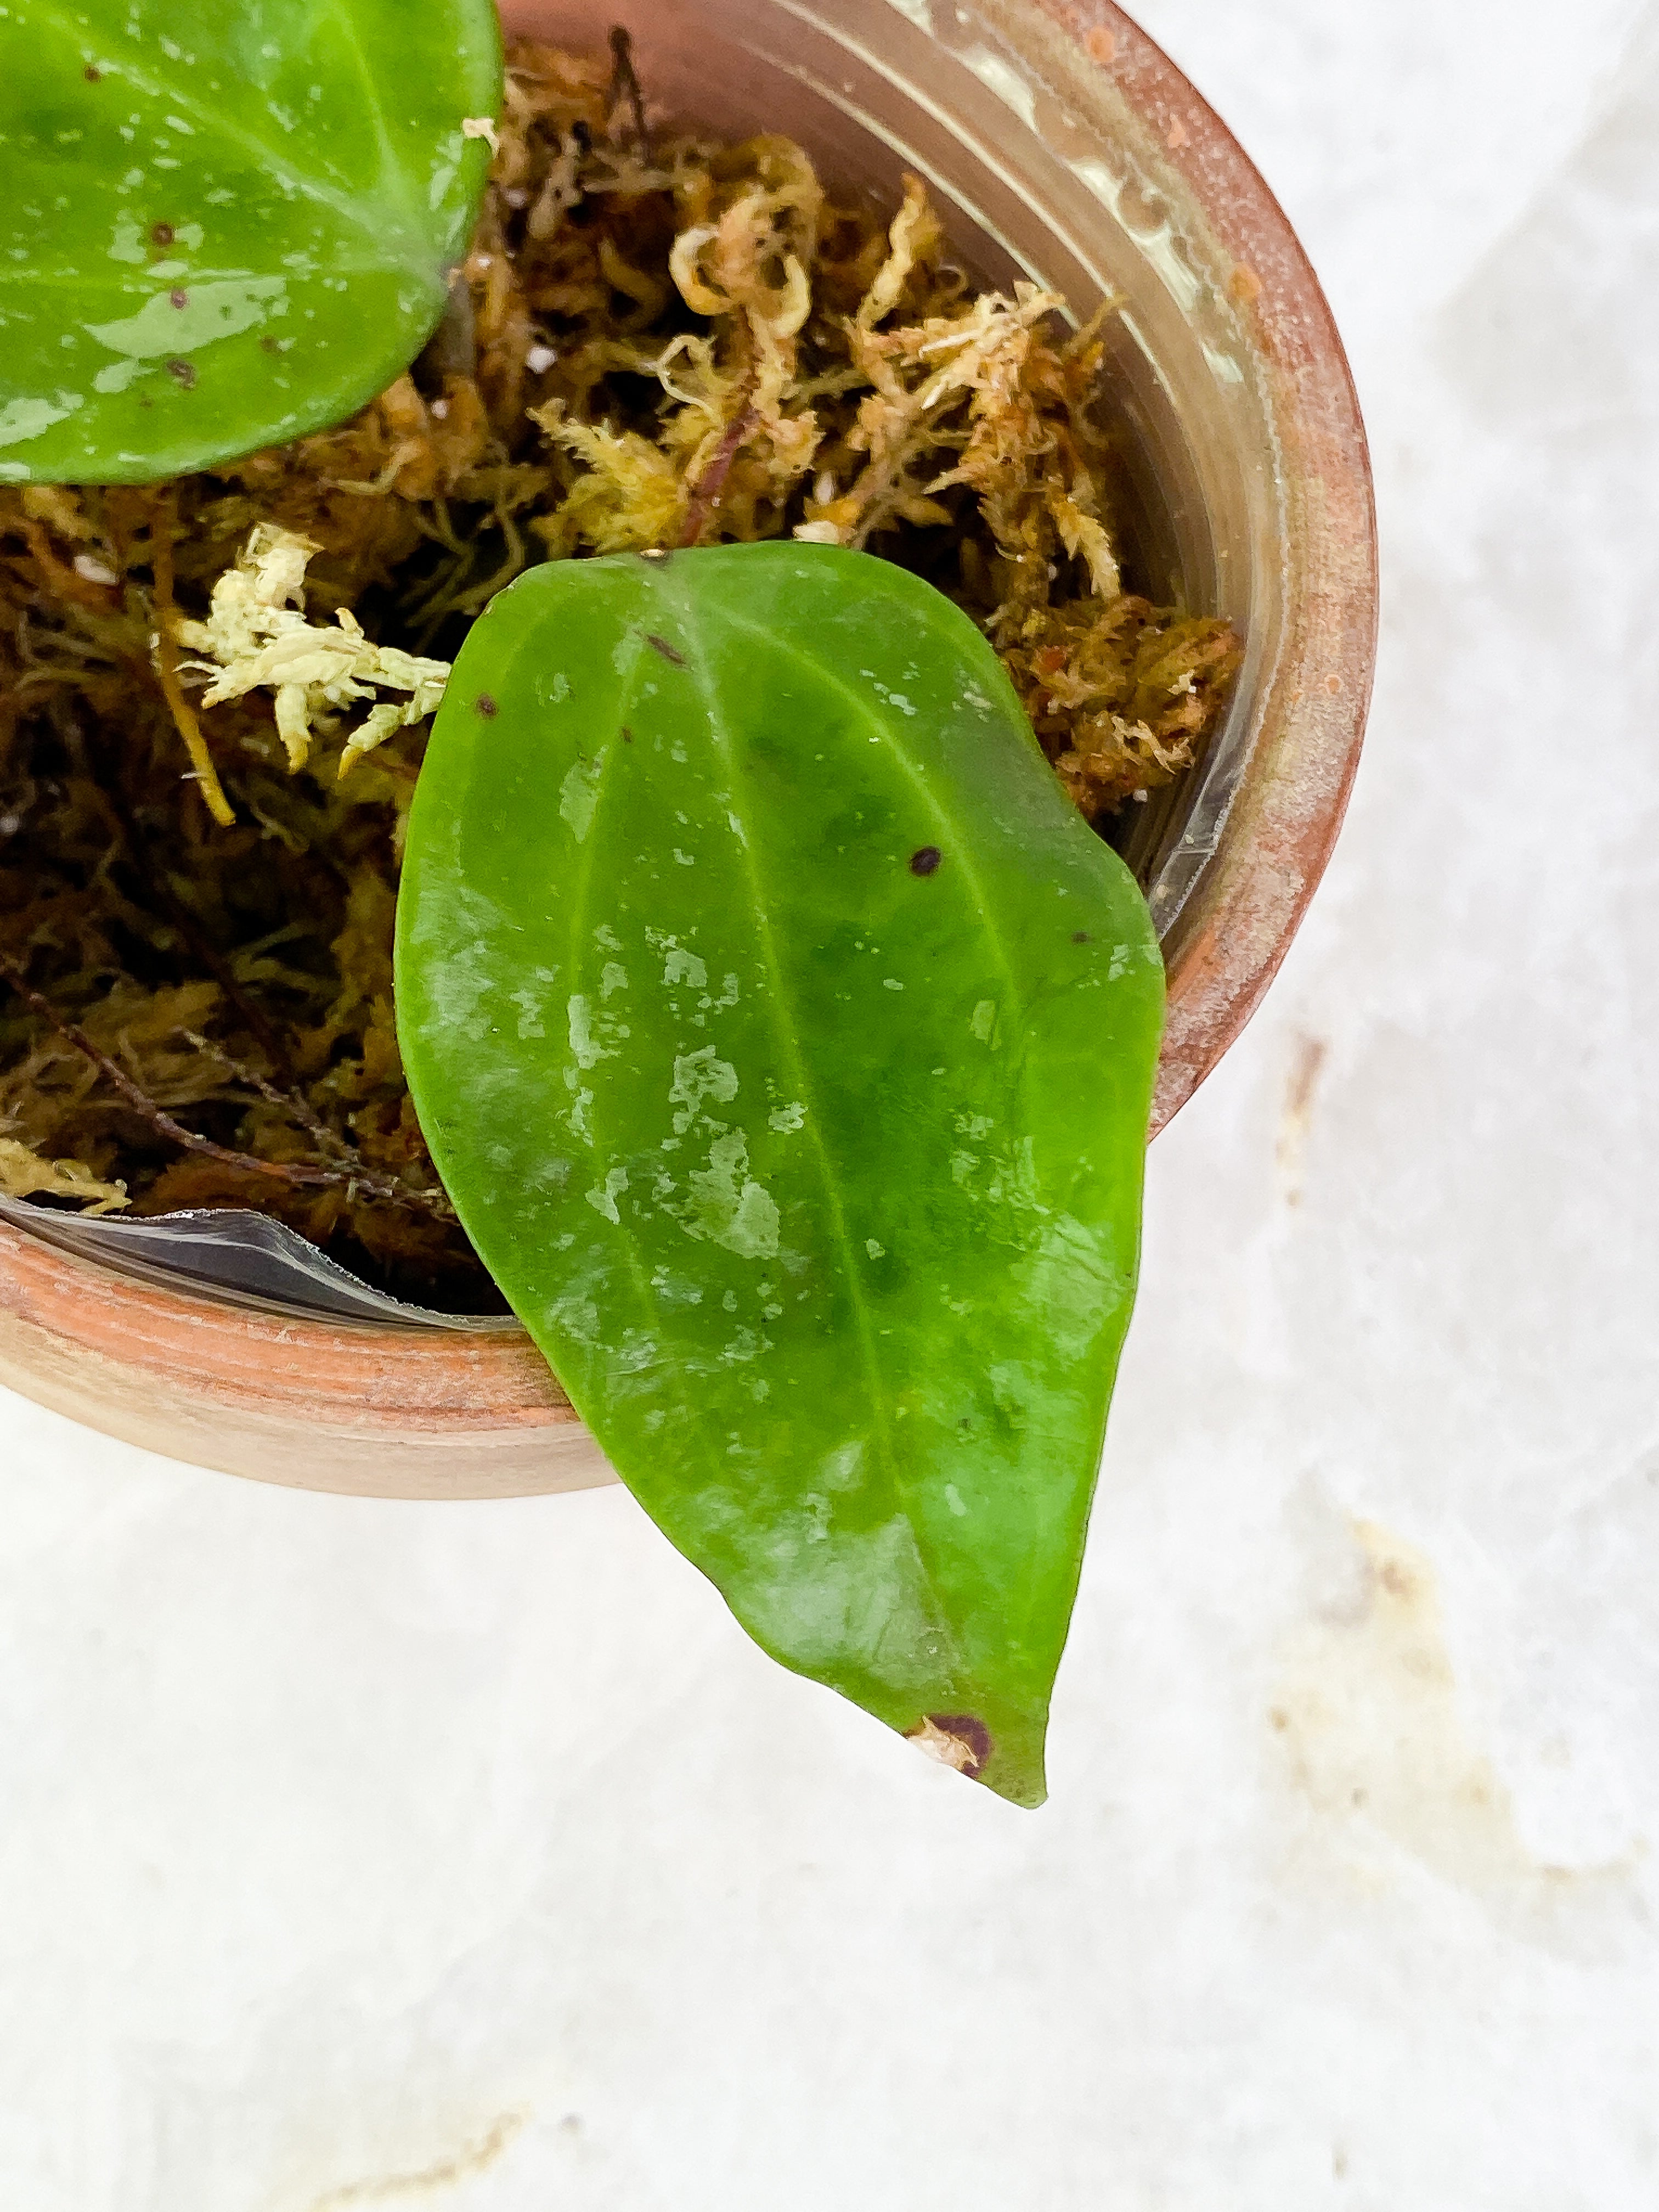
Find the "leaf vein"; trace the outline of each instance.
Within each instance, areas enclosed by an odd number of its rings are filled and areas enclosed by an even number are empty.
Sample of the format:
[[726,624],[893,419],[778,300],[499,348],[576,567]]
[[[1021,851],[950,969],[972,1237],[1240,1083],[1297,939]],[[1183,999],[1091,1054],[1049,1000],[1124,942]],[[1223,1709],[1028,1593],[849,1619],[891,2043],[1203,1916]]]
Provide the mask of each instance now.
[[[580,974],[601,811],[611,781],[611,764],[621,747],[614,736],[605,747],[592,793],[593,805],[580,854],[570,906],[570,921],[566,944],[568,979],[574,984]],[[656,1324],[659,1306],[644,1271],[644,1260],[637,1230],[625,1220],[620,1222],[621,1239],[639,1306],[647,1328]],[[642,638],[636,641],[618,691],[617,722],[620,729],[634,710],[645,647]],[[708,1433],[707,1409],[700,1395],[689,1402],[692,1425],[712,1465],[719,1463]]]
[[1011,1006],[1020,995],[1011,958],[972,857],[972,837],[943,805],[918,765],[911,760],[885,721],[851,685],[827,664],[810,658],[796,642],[723,608],[719,617],[730,627],[772,645],[844,698],[857,718],[870,726],[922,799],[939,833],[948,842],[953,865],[957,868],[973,899],[1010,994]]
[[[878,1445],[890,1482],[897,1487],[897,1474],[878,1355],[864,1282],[822,1133],[822,1118],[814,1103],[816,1087],[809,1077],[800,1043],[799,1030],[778,955],[769,909],[745,822],[738,842],[757,921],[757,933],[769,977],[781,1050],[791,1068],[791,1081],[807,1108],[805,1129],[823,1179],[832,1237],[841,1252]],[[708,672],[703,638],[691,606],[682,597],[681,608],[694,648],[690,665],[708,716],[710,731],[727,774],[733,808],[742,816],[738,768]]]
[[[210,134],[253,156],[270,173],[315,203],[330,208],[350,230],[386,241],[387,234],[380,222],[365,220],[361,195],[330,185],[295,167],[276,145],[177,82],[164,82],[125,52],[106,58],[108,74],[131,85],[138,92],[197,120]],[[78,46],[85,27],[53,0],[34,0],[34,18],[49,21]],[[401,184],[405,210],[411,206],[410,181],[398,163],[393,168]],[[426,269],[430,257],[412,251],[398,256],[413,268]],[[384,143],[385,125],[377,103],[374,103]]]

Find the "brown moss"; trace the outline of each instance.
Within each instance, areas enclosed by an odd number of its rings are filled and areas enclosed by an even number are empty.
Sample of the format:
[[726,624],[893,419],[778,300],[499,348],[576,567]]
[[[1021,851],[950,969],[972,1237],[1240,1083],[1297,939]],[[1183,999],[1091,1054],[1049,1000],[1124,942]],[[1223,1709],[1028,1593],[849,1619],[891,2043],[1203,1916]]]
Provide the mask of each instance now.
[[399,729],[340,782],[325,752],[293,775],[265,693],[200,708],[173,629],[206,613],[210,586],[261,523],[315,542],[307,583],[313,611],[347,610],[377,644],[449,659],[487,599],[531,561],[669,544],[799,535],[865,546],[914,567],[973,612],[1000,653],[1067,790],[1091,820],[1184,769],[1213,724],[1239,656],[1232,633],[1122,590],[1110,527],[1111,428],[1100,412],[1100,330],[1062,338],[1050,295],[982,294],[954,264],[923,191],[912,181],[897,215],[827,194],[802,149],[775,136],[725,146],[684,136],[653,143],[609,115],[613,65],[521,42],[512,52],[500,146],[477,234],[443,326],[412,372],[339,428],[152,489],[0,489],[0,951],[162,1110],[250,1159],[331,1164],[339,1180],[306,1188],[179,1149],[0,978],[0,1186],[108,1202],[118,1180],[138,1212],[232,1203],[276,1212],[349,1264],[413,1297],[467,1304],[492,1296],[441,1199],[404,1085],[392,1017],[389,947],[403,828],[425,736]]

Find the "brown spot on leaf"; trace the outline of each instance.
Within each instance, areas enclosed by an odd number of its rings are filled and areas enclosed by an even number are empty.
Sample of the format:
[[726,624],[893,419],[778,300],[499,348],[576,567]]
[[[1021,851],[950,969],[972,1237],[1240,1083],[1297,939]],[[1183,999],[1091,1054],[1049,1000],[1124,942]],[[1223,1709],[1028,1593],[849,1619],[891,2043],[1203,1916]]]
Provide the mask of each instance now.
[[189,391],[194,389],[198,380],[196,368],[189,362],[180,358],[172,358],[165,363],[167,373],[173,377],[183,390]]
[[102,72],[95,64],[88,64],[83,70],[83,76],[87,82],[94,83],[101,81]]
[[173,288],[169,294],[169,302],[176,309],[183,309],[188,306],[189,295],[184,288]]
[[905,1736],[929,1756],[973,1779],[977,1778],[992,1753],[994,1743],[988,1728],[976,1716],[966,1715],[930,1714],[907,1732]]
[[1079,930],[1073,933],[1072,940],[1073,944],[1084,944],[1091,941],[1091,933],[1086,931]]
[[682,667],[685,665],[684,657],[671,644],[659,635],[652,633],[647,635],[647,641],[653,650],[672,665]]
[[919,877],[929,877],[940,866],[943,856],[939,848],[933,846],[926,846],[913,853],[908,864],[911,872]]
[[276,355],[281,352],[281,343],[275,337],[266,334],[261,337],[259,343],[261,349],[268,354]]
[[634,741],[633,733],[629,726],[621,726],[620,733],[622,740],[624,744],[631,744]]
[[473,703],[475,712],[485,719],[494,718],[498,711],[498,704],[493,695],[484,692],[477,695]]
[[1228,290],[1234,301],[1241,306],[1251,306],[1261,295],[1263,289],[1261,280],[1256,272],[1247,264],[1241,262],[1236,265],[1229,279]]
[[158,222],[152,226],[150,234],[152,243],[158,246],[170,246],[174,243],[175,233],[173,225],[164,222]]

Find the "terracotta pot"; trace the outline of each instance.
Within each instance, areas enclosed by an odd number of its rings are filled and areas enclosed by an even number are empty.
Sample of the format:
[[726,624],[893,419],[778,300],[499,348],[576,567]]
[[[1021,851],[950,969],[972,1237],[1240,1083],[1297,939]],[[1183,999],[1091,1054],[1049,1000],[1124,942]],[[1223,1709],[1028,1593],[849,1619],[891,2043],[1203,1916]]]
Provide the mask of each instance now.
[[[1373,517],[1363,430],[1342,350],[1319,287],[1280,210],[1223,125],[1168,59],[1107,0],[641,0],[625,12],[652,94],[712,128],[741,135],[760,125],[803,137],[832,176],[895,191],[904,168],[924,173],[963,251],[994,280],[1024,274],[1054,283],[1082,313],[1111,290],[1124,295],[1110,373],[1129,428],[1129,525],[1155,581],[1239,621],[1249,648],[1230,721],[1180,793],[1138,811],[1126,849],[1147,885],[1170,966],[1170,1011],[1153,1129],[1177,1111],[1248,1021],[1284,954],[1329,855],[1357,762],[1371,675],[1376,611]],[[97,1428],[181,1459],[289,1485],[384,1496],[475,1498],[581,1486],[611,1479],[604,1461],[526,1338],[514,1329],[463,1335],[318,1321],[191,1293],[83,1263],[0,1224],[0,1381]],[[508,8],[511,27],[597,45],[616,11],[562,0]]]

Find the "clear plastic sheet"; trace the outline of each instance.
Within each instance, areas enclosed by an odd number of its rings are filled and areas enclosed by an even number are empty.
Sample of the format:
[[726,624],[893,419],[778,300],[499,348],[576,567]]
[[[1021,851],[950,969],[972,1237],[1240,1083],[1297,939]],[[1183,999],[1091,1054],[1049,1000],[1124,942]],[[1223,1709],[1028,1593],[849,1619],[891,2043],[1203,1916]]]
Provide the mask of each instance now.
[[269,1217],[246,1209],[195,1210],[143,1218],[95,1218],[0,1196],[0,1218],[74,1255],[154,1282],[159,1276],[222,1297],[321,1317],[441,1329],[484,1330],[514,1325],[509,1317],[453,1316],[407,1304],[366,1285],[293,1230]]

